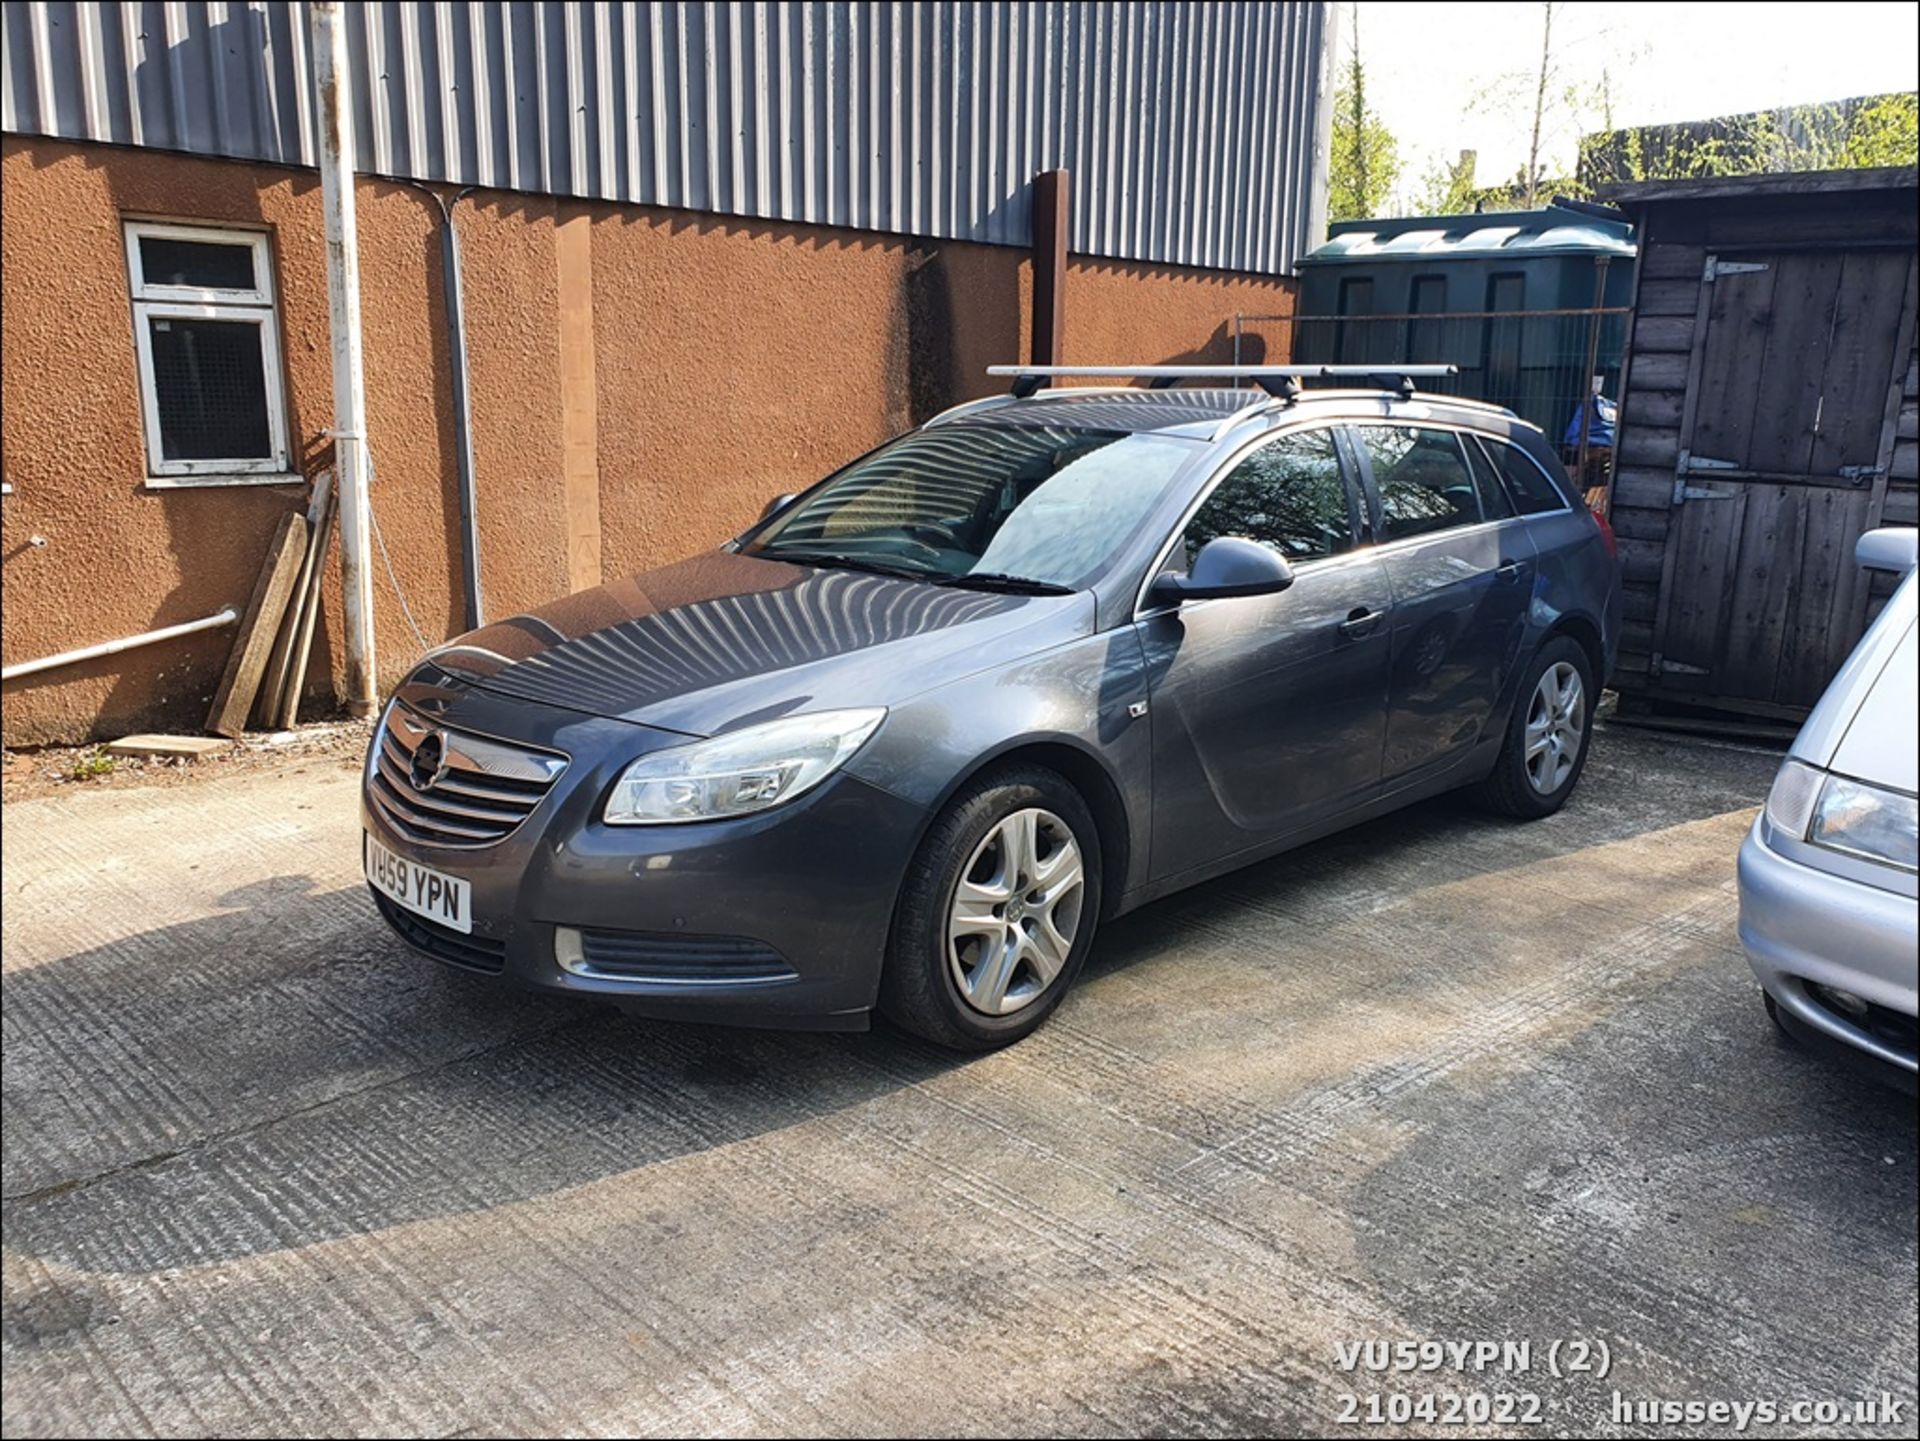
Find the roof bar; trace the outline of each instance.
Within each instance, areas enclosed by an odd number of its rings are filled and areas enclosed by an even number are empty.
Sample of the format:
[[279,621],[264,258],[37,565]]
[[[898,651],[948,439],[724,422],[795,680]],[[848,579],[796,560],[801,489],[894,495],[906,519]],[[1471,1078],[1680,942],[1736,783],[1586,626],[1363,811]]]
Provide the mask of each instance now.
[[988,375],[1013,378],[1012,394],[1021,399],[1036,393],[1047,379],[1065,378],[1146,379],[1152,389],[1167,388],[1182,381],[1250,381],[1279,398],[1293,398],[1303,379],[1364,379],[1407,396],[1413,393],[1415,378],[1441,378],[1459,373],[1453,364],[1385,365],[1297,365],[1275,366],[1198,365],[1130,365],[1048,366],[994,365],[987,368]]

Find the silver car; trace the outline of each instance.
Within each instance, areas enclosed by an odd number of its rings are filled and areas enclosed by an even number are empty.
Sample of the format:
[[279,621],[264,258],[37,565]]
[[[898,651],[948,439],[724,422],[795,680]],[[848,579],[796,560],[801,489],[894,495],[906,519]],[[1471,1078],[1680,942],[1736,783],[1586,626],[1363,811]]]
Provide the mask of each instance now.
[[1857,553],[1862,566],[1906,573],[1906,578],[1842,668],[1799,733],[1739,856],[1740,937],[1775,1021],[1795,1038],[1822,1047],[1836,1044],[1906,1090],[1916,1085],[1916,956],[1920,949],[1920,902],[1917,897],[1916,768],[1920,752],[1916,698],[1920,675],[1920,643],[1916,639],[1916,531],[1890,527],[1862,536]]

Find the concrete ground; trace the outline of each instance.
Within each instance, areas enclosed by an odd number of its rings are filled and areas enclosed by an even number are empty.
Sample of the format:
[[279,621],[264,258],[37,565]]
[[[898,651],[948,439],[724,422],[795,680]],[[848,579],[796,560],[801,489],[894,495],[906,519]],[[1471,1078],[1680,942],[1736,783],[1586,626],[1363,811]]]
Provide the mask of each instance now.
[[[1612,728],[1568,811],[1528,827],[1436,802],[1174,898],[1107,929],[1079,991],[1041,1034],[1003,1054],[961,1061],[895,1035],[810,1036],[677,1028],[490,990],[408,954],[382,930],[357,878],[353,770],[335,759],[175,787],[27,799],[5,809],[4,1405],[6,1434],[1327,1433],[1369,1397],[1538,1395],[1541,1424],[1496,1432],[1628,1434],[1611,1400],[1845,1400],[1893,1392],[1912,1435],[1917,1344],[1915,1107],[1775,1042],[1735,940],[1734,854],[1776,758]],[[1370,1376],[1335,1364],[1354,1341],[1531,1340],[1528,1372]],[[1611,1374],[1550,1375],[1550,1342],[1604,1343]]]

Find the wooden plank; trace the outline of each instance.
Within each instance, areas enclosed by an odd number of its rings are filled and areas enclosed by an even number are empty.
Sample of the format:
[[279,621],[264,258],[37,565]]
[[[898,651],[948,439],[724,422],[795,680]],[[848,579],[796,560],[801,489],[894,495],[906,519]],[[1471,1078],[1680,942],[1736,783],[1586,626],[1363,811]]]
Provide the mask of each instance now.
[[1656,583],[1661,575],[1665,547],[1659,543],[1623,538],[1617,542],[1623,577],[1626,582]]
[[1677,390],[1636,390],[1628,393],[1625,408],[1626,415],[1636,424],[1671,427],[1677,430],[1681,422],[1684,408],[1684,393]]
[[1644,248],[1639,264],[1639,273],[1642,280],[1649,281],[1676,279],[1689,279],[1698,282],[1704,270],[1705,246],[1675,244],[1656,241]]
[[1654,618],[1657,601],[1657,593],[1651,586],[1640,584],[1623,584],[1623,617],[1629,620],[1646,622],[1650,627]]
[[[1725,621],[1718,653],[1708,662],[1715,690],[1723,695],[1774,701],[1790,618],[1797,604],[1806,507],[1805,492],[1801,487],[1753,484],[1746,487],[1741,530],[1735,538],[1723,592],[1711,601],[1725,606]],[[1688,508],[1717,509],[1725,502],[1689,502]]]
[[1650,621],[1638,620],[1623,620],[1620,632],[1620,648],[1638,654],[1650,654],[1652,647],[1652,626]]
[[1893,482],[1920,480],[1920,442],[1910,441],[1900,441],[1895,444],[1889,466],[1889,476]]
[[[1728,595],[1736,565],[1747,500],[1744,487],[1723,499],[1693,500],[1677,508],[1665,547],[1661,580],[1661,610],[1656,622],[1656,649],[1667,659],[1710,672],[1722,655]],[[1709,674],[1681,680],[1682,686],[1697,689],[1709,680]],[[1665,689],[1670,677],[1663,674],[1655,679]]]
[[1614,484],[1616,505],[1664,511],[1670,507],[1674,477],[1672,469],[1631,467],[1622,465],[1617,472]]
[[1691,349],[1694,331],[1693,317],[1650,316],[1637,318],[1634,329],[1634,349],[1646,353],[1664,353],[1686,352]]
[[292,590],[307,542],[305,515],[294,511],[284,516],[272,539],[247,608],[242,617],[229,660],[210,707],[206,729],[216,734],[232,737],[241,735],[271,652],[274,638]]
[[104,748],[108,754],[133,758],[164,758],[194,761],[209,753],[229,749],[234,742],[220,737],[155,734],[141,734],[124,737],[107,744]]
[[1723,250],[1744,246],[1851,249],[1868,240],[1881,243],[1911,242],[1917,234],[1911,192],[1905,198],[1905,212],[1844,202],[1816,212],[1806,211],[1786,215],[1774,209],[1752,214],[1714,214],[1707,217],[1703,238],[1711,248]]
[[584,208],[560,221],[555,231],[558,271],[563,465],[569,589],[580,591],[600,584],[602,559],[597,450],[597,399],[594,346],[591,215]]
[[1847,466],[1875,465],[1883,435],[1890,440],[1899,405],[1896,358],[1913,264],[1912,253],[1895,250],[1861,250],[1843,256],[1809,465],[1813,473],[1834,473]]
[[1671,475],[1679,451],[1679,431],[1673,428],[1638,425],[1629,428],[1623,427],[1617,461],[1621,466],[1666,467]]
[[1610,522],[1617,538],[1664,542],[1670,529],[1667,511],[1625,507],[1616,503]]
[[1800,564],[1794,602],[1787,624],[1773,696],[1778,703],[1812,707],[1863,633],[1867,595],[1867,572],[1854,561],[1854,544],[1865,529],[1871,497],[1866,491],[1802,490],[1804,502]]
[[1688,377],[1688,357],[1684,355],[1656,352],[1636,353],[1631,355],[1631,382],[1637,390],[1685,390]]
[[1682,422],[1683,445],[1693,454],[1745,463],[1748,457],[1755,420],[1757,376],[1765,357],[1778,267],[1770,260],[1765,271],[1723,274],[1703,288],[1703,333],[1694,358],[1698,365],[1687,389],[1692,423]]
[[289,664],[274,706],[272,724],[283,729],[297,725],[301,699],[308,676],[311,649],[318,617],[323,605],[327,558],[338,517],[337,495],[334,502],[322,510],[318,533],[311,548],[313,562],[301,600],[298,631],[293,644]]
[[1903,398],[1898,408],[1896,423],[1896,439],[1910,441],[1920,437],[1920,402]]
[[315,478],[307,514],[308,542],[285,618],[278,631],[260,687],[255,712],[256,722],[268,727],[277,726],[281,699],[297,642],[301,618],[306,606],[311,577],[317,564],[316,551],[321,535],[321,523],[331,498],[332,472],[324,469]]
[[1753,441],[1746,460],[1752,469],[1804,474],[1809,471],[1821,404],[1823,379],[1832,343],[1836,310],[1846,256],[1839,252],[1779,255],[1772,260],[1780,272],[1773,291],[1772,319],[1755,393]]
[[1912,525],[1920,523],[1920,491],[1909,485],[1889,486],[1884,503],[1881,518],[1882,524],[1897,525]]
[[1701,270],[1697,266],[1689,278],[1651,281],[1640,286],[1638,299],[1634,307],[1636,315],[1657,317],[1680,316],[1691,318],[1697,309]]

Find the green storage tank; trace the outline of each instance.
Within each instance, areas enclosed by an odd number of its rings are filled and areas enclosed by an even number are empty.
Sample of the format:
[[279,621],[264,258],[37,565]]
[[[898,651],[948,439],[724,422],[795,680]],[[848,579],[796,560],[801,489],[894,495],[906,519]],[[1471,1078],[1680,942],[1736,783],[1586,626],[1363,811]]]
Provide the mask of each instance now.
[[1560,443],[1593,381],[1586,373],[1590,346],[1603,394],[1616,400],[1626,336],[1625,314],[1594,316],[1597,283],[1601,309],[1624,312],[1631,302],[1636,251],[1631,224],[1556,205],[1535,211],[1339,222],[1331,227],[1329,240],[1301,260],[1302,290],[1291,346],[1295,363],[1400,364],[1453,363],[1461,375],[1431,387],[1508,406]]

